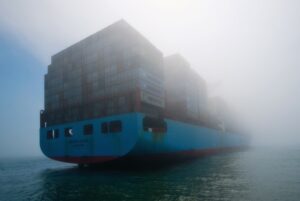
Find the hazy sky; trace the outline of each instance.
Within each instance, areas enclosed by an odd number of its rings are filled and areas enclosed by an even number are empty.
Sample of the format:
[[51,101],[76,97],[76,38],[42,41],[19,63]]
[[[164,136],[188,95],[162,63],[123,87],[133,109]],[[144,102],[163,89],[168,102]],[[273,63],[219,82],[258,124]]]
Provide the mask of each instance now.
[[246,121],[254,136],[254,142],[261,144],[272,144],[279,145],[300,144],[300,88],[300,11],[300,1],[294,0],[227,0],[221,1],[215,0],[151,0],[147,1],[135,0],[80,1],[76,0],[57,1],[51,0],[0,0],[0,87],[1,91],[0,108],[0,156],[40,154],[38,143],[38,114],[43,105],[43,76],[50,61],[50,56],[83,38],[122,18],[138,30],[166,55],[178,52],[183,55],[207,82],[211,93],[222,95]]

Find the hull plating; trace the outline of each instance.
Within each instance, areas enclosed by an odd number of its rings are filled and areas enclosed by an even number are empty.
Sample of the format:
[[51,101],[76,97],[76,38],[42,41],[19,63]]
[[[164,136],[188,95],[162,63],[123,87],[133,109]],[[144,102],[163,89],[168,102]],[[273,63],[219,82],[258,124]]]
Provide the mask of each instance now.
[[[149,157],[193,156],[212,154],[218,152],[226,150],[242,148],[248,146],[248,141],[247,137],[241,135],[230,133],[224,133],[217,130],[202,127],[171,120],[165,119],[167,126],[167,131],[163,133],[143,131],[142,122],[144,115],[140,113],[131,113],[129,114],[112,116],[108,117],[65,124],[40,129],[40,146],[44,154],[50,158],[61,161],[73,163],[99,163],[123,157],[134,157],[147,159]],[[103,134],[101,131],[101,124],[111,122],[119,119],[122,123],[122,131],[120,132]],[[94,127],[92,135],[83,135],[83,126],[91,123]],[[59,129],[59,137],[52,139],[47,139],[47,131],[55,129]],[[74,134],[70,137],[64,137],[64,128],[72,128]]]

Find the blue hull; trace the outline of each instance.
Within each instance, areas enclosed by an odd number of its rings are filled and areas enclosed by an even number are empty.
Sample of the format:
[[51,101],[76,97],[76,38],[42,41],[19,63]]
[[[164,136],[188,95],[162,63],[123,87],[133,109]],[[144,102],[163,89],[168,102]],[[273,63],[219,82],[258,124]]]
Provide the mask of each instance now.
[[[158,132],[144,131],[143,126],[143,119],[145,115],[141,113],[130,113],[128,114],[118,115],[95,119],[76,122],[48,127],[40,129],[40,146],[43,153],[48,157],[56,160],[73,163],[99,163],[127,156],[132,157],[140,157],[147,158],[147,156],[168,156],[180,153],[198,155],[196,154],[213,153],[228,149],[235,149],[247,147],[249,143],[248,137],[242,135],[222,132],[218,130],[206,128],[168,119],[164,119],[167,124],[167,132]],[[101,133],[101,124],[111,122],[117,120],[122,122],[122,131],[111,133]],[[90,135],[84,135],[84,126],[89,124],[93,125],[93,133]],[[47,137],[48,133],[53,130],[58,130],[58,135],[50,139]],[[72,136],[68,137],[64,135],[65,128],[72,128]]]

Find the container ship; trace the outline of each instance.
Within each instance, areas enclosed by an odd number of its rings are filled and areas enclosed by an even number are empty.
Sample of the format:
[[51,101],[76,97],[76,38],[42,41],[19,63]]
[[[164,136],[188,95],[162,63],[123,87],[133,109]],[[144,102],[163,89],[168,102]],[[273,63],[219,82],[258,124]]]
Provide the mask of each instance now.
[[51,61],[44,79],[44,110],[40,110],[40,146],[43,153],[49,158],[60,161],[79,164],[96,164],[123,158],[142,158],[147,160],[153,158],[177,158],[194,157],[241,148],[248,146],[248,137],[240,132],[231,117],[229,110],[224,101],[220,98],[208,96],[205,82],[199,75],[181,55],[177,54],[164,57],[161,51],[157,48],[124,20],[121,20],[113,24],[52,56]]

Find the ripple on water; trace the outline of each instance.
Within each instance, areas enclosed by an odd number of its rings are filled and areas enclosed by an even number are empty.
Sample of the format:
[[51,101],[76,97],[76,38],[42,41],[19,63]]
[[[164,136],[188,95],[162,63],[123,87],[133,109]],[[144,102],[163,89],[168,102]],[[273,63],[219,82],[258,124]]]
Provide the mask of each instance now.
[[56,162],[43,158],[31,158],[19,160],[10,160],[0,164],[0,200],[70,200],[74,201],[81,200],[200,200],[298,200],[300,185],[300,150],[282,149],[253,149],[248,151],[225,154],[199,159],[184,163],[174,164],[168,167],[144,170],[139,168],[129,169],[88,169],[80,170],[75,166]]

